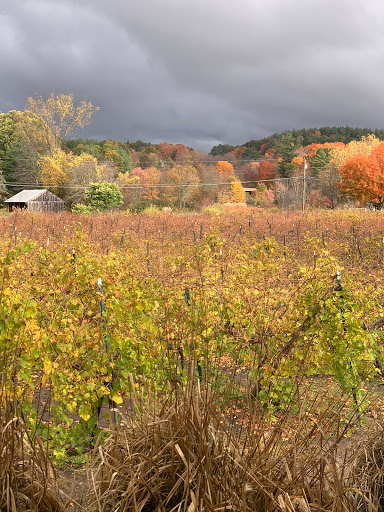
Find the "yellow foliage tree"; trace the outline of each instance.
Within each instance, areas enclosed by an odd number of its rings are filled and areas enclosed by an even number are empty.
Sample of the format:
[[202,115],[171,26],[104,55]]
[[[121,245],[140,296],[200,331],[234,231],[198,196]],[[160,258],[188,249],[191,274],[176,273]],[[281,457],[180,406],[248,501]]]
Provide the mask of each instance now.
[[90,183],[100,181],[103,177],[103,173],[97,164],[97,159],[91,155],[83,153],[82,155],[76,156],[71,153],[66,153],[59,149],[53,156],[47,156],[42,158],[39,163],[41,181],[45,187],[58,195],[70,203],[84,200],[85,196],[85,189]]
[[245,203],[245,190],[237,179],[232,180],[230,185],[225,185],[225,188],[222,188],[218,195],[218,202],[223,203]]
[[44,187],[61,196],[61,186],[69,182],[69,178],[67,172],[68,162],[67,157],[69,156],[62,151],[59,151],[52,156],[46,156],[39,160],[40,176],[41,182],[43,183]]
[[152,166],[145,170],[143,181],[144,188],[143,195],[144,199],[151,201],[159,199],[159,190],[157,187],[159,183],[161,178],[161,174],[160,170]]
[[83,100],[76,106],[74,106],[73,94],[65,94],[55,95],[52,92],[45,101],[42,96],[28,97],[26,109],[42,119],[48,127],[52,135],[50,142],[51,157],[58,150],[61,139],[69,135],[75,128],[82,128],[90,122],[91,117],[99,108],[94,106],[91,102]]
[[123,200],[124,204],[131,203],[131,202],[136,203],[142,200],[142,189],[139,176],[133,176],[129,173],[119,173],[116,181],[120,188],[123,196]]
[[231,183],[230,202],[237,203],[244,203],[245,201],[245,190],[242,186],[240,182],[236,180]]
[[350,143],[343,147],[338,147],[330,150],[331,156],[330,165],[333,169],[338,171],[344,165],[345,161],[359,154],[367,156],[371,153],[372,149],[382,142],[372,134],[367,136],[363,136],[360,141],[356,140],[351,141]]
[[163,190],[163,192],[167,200],[173,205],[180,207],[185,207],[187,203],[193,204],[198,194],[198,185],[200,181],[196,168],[190,165],[182,166],[184,165],[176,165],[165,173],[165,181],[168,187]]

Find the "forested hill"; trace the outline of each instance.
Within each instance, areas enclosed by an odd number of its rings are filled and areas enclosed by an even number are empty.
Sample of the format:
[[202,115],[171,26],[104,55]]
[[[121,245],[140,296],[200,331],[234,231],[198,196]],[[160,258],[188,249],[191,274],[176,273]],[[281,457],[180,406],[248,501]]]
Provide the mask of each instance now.
[[327,127],[306,129],[292,130],[280,133],[276,133],[268,137],[262,139],[249,141],[241,145],[235,146],[224,144],[220,144],[212,148],[209,155],[216,156],[223,155],[238,149],[244,148],[242,151],[242,157],[253,159],[265,154],[270,149],[278,149],[281,145],[283,136],[291,134],[296,146],[306,146],[310,144],[321,144],[329,142],[343,142],[346,144],[354,140],[360,140],[362,136],[365,136],[372,133],[381,140],[384,140],[384,129],[353,128],[346,126],[343,127]]

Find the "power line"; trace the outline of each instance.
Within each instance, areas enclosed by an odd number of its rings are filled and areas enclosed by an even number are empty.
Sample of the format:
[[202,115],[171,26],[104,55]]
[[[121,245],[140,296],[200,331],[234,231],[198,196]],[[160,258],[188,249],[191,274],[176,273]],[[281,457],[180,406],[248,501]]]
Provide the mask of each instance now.
[[[145,185],[117,185],[119,189],[124,189],[136,190],[152,188],[178,188],[191,187],[214,186],[221,186],[230,185],[235,182],[233,182],[197,183],[169,184]],[[277,178],[262,180],[240,181],[235,181],[241,184],[260,183],[277,182],[295,180],[303,180],[303,176],[294,176],[287,178]],[[34,183],[3,183],[3,185],[10,187],[41,187],[45,185]],[[89,188],[89,186],[63,185],[51,185],[55,188],[66,189],[72,189],[85,190]],[[307,176],[305,179],[316,180],[320,181],[320,178]],[[248,187],[252,189],[256,187]]]
[[[276,158],[270,157],[265,158],[251,159],[236,159],[233,163],[235,165],[240,162],[243,163],[245,162],[250,163],[268,161],[276,161]],[[204,163],[211,164],[216,164],[219,162],[226,162],[233,164],[230,160],[198,160],[191,158],[191,163],[194,164]],[[29,162],[31,161],[36,162],[37,159],[31,158],[17,158],[18,161]],[[156,164],[149,164],[141,165],[139,161],[135,160],[132,162],[138,162],[140,167],[144,168],[151,167],[156,167]],[[115,164],[114,160],[103,160],[100,157],[100,164],[107,163]],[[12,161],[14,158],[0,158],[0,161]],[[167,166],[166,162],[160,159],[161,164],[160,165],[162,168]],[[188,165],[188,162],[184,162],[179,164],[173,161],[172,161],[174,165]],[[82,156],[80,155],[74,155],[77,156]]]

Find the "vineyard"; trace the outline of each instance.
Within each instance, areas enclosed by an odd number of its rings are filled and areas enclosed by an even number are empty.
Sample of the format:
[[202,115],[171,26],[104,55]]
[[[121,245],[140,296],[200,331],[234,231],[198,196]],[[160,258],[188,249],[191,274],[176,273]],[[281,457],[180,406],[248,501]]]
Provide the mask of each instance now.
[[[271,212],[251,208],[219,214],[119,214],[88,215],[16,213],[0,218],[1,298],[0,448],[9,458],[9,466],[0,467],[0,510],[41,510],[208,511],[229,510],[242,511],[382,510],[384,439],[381,418],[384,401],[380,392],[384,371],[384,289],[383,248],[384,220],[381,212],[358,211],[320,212]],[[58,489],[54,466],[70,463],[72,455],[88,461],[89,488],[83,502]],[[16,475],[21,461],[25,471],[20,477]]]

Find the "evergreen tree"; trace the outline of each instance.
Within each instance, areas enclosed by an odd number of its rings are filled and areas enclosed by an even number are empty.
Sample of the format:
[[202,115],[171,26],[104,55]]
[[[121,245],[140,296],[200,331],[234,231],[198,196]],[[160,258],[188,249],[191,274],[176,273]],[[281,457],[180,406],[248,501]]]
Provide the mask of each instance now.
[[310,164],[313,177],[318,177],[320,172],[326,168],[330,161],[330,153],[329,149],[325,148],[319,148],[317,151],[315,156],[306,158]]
[[289,178],[293,176],[295,169],[295,165],[291,162],[296,155],[296,144],[292,132],[288,132],[283,133],[281,141],[280,151],[282,158],[278,165],[278,171],[282,178]]

